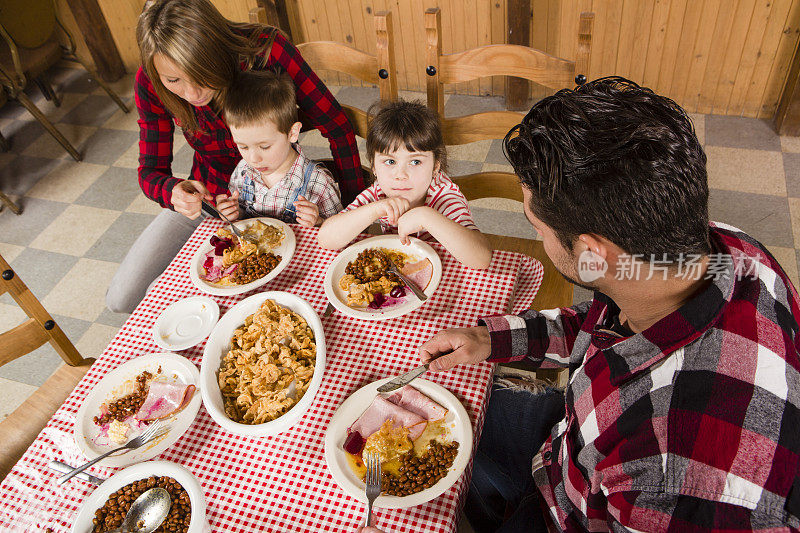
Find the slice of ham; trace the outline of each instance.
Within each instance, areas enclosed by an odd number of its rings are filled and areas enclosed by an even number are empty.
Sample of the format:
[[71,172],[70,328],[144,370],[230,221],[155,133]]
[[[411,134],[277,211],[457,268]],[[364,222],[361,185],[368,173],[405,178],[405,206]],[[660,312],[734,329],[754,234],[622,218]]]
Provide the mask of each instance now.
[[400,271],[421,289],[425,290],[432,279],[433,271],[432,263],[427,258],[414,263],[406,263]]
[[448,410],[415,388],[409,385],[405,385],[386,399],[395,404],[424,418],[429,422],[433,422],[443,419],[446,415]]
[[366,440],[371,435],[380,429],[384,422],[392,419],[394,428],[403,427],[409,430],[409,437],[412,441],[419,437],[427,426],[427,422],[424,418],[393,403],[388,401],[381,396],[377,396],[366,410],[348,429],[348,433],[343,448],[354,456],[360,454]]
[[167,417],[181,410],[190,402],[196,387],[192,384],[188,385],[177,383],[172,383],[160,381],[152,381],[149,385],[148,394],[145,401],[136,414],[135,419],[143,421],[154,420]]

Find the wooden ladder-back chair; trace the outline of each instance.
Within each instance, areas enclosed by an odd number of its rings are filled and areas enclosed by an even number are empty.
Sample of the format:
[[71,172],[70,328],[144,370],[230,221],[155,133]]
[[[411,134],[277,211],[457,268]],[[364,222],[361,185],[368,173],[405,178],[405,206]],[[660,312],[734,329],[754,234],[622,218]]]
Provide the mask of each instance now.
[[[315,70],[329,70],[348,74],[361,80],[378,86],[381,100],[395,100],[398,96],[398,90],[393,38],[391,12],[382,11],[374,14],[374,20],[376,35],[376,55],[372,55],[341,43],[330,41],[319,41],[302,43],[296,45],[306,62]],[[356,135],[366,139],[367,132],[367,111],[345,105],[341,105],[355,131]]]
[[0,451],[0,480],[5,477],[87,371],[94,359],[82,357],[58,325],[1,255],[0,257],[0,294],[8,292],[29,318],[23,323],[0,335],[0,366],[10,362],[49,342],[66,363],[57,370],[36,392],[0,423],[0,433],[3,437],[3,445]]
[[[23,92],[31,80],[40,88],[47,100],[52,100],[56,106],[60,106],[60,99],[51,85],[47,76],[47,70],[61,60],[66,59],[80,63],[89,74],[105,91],[124,112],[128,113],[129,109],[105,81],[85,62],[74,53],[76,49],[74,39],[58,18],[53,0],[3,0],[0,10],[0,33],[7,46],[0,46],[0,64],[9,76],[10,80],[3,80],[11,98],[16,99],[31,112],[76,161],[81,161],[81,156],[71,144],[44,116]],[[61,33],[69,43],[64,47],[58,38]]]
[[[580,15],[577,56],[575,61],[558,58],[529,47],[507,44],[489,45],[450,54],[442,54],[441,33],[441,13],[439,8],[430,8],[424,13],[427,39],[427,94],[428,106],[437,112],[441,120],[444,140],[446,145],[458,145],[482,140],[501,139],[522,120],[524,114],[508,111],[485,112],[459,117],[447,118],[444,114],[444,85],[472,80],[488,76],[503,75],[524,78],[553,89],[569,88],[586,82],[590,56],[594,13],[584,13]],[[544,279],[532,308],[539,310],[572,306],[573,288],[559,273],[544,251],[542,242],[516,238],[488,235],[495,249],[515,251],[536,257],[544,266]],[[523,202],[523,196],[518,176],[507,172],[484,172],[452,178],[468,200],[487,198],[503,198]],[[562,387],[566,385],[567,374],[563,371],[538,369],[536,375]],[[509,364],[514,367],[525,368],[525,364]]]

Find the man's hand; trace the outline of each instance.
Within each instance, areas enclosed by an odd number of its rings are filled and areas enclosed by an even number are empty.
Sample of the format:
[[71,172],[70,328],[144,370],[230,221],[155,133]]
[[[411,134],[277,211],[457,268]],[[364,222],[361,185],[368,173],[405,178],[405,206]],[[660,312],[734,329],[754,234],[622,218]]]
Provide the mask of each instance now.
[[201,182],[194,180],[183,180],[175,185],[171,192],[171,197],[170,201],[175,211],[193,220],[200,216],[201,210],[201,198],[211,202],[213,199],[209,192]]
[[410,202],[403,198],[386,198],[374,203],[376,211],[376,218],[383,217],[383,216],[387,217],[391,225],[396,226],[400,217],[407,211],[410,209]]
[[216,209],[231,222],[239,219],[240,214],[238,201],[239,195],[238,190],[229,196],[227,195],[218,195],[216,198]]
[[419,355],[423,362],[430,362],[429,371],[434,372],[448,370],[459,364],[473,364],[485,361],[491,354],[491,342],[488,328],[484,326],[477,327],[446,329],[436,334],[430,339],[421,345],[419,349]]
[[306,227],[313,227],[322,222],[317,205],[309,201],[302,195],[293,204],[296,209],[296,222]]

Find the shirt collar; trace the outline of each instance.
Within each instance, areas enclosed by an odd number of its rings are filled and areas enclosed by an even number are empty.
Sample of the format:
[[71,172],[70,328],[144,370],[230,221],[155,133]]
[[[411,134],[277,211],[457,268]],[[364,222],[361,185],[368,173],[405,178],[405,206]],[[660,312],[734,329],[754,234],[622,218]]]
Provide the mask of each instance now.
[[[303,153],[298,143],[291,143],[292,147],[298,155],[294,163],[287,172],[282,180],[275,184],[274,188],[283,183],[288,179],[290,181],[286,185],[290,188],[295,188],[302,185],[303,177],[303,171],[308,159]],[[248,178],[266,187],[266,184],[260,180],[260,172],[250,166],[247,162],[243,160],[244,164],[244,175]]]
[[[720,265],[715,276],[707,286],[677,310],[663,318],[646,330],[630,337],[622,339],[603,330],[603,322],[606,316],[619,312],[619,307],[606,295],[596,291],[595,300],[601,307],[592,332],[592,344],[599,348],[609,364],[611,382],[616,385],[651,367],[675,351],[694,341],[716,322],[733,296],[736,283],[734,263]],[[733,249],[727,246],[712,227],[710,233],[713,254],[741,255],[742,251]]]

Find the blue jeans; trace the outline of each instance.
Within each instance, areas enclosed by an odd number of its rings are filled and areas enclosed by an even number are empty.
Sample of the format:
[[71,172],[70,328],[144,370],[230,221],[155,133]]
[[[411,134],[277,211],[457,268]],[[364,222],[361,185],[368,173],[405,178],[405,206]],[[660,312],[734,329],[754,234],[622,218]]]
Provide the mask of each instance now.
[[464,512],[472,527],[478,533],[491,532],[547,532],[538,491],[533,481],[531,466],[533,457],[547,438],[552,428],[564,415],[564,396],[560,391],[549,389],[539,395],[525,390],[513,390],[494,384],[480,440],[473,463],[473,472]]

